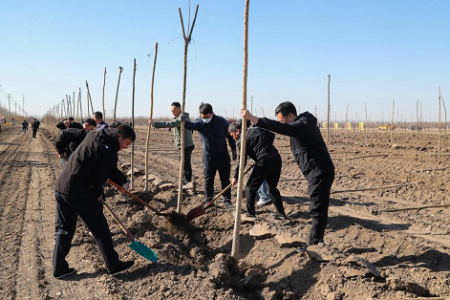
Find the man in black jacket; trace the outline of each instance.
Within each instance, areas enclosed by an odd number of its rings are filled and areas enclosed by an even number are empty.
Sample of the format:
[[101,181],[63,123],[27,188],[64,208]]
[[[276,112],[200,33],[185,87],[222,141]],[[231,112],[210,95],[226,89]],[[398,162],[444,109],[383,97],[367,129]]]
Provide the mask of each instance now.
[[32,136],[34,138],[36,138],[36,134],[39,129],[40,125],[40,122],[36,119],[34,119],[34,123],[33,121],[31,126],[32,128],[32,133],[33,131]]
[[[282,161],[278,151],[273,144],[275,136],[272,132],[257,127],[247,129],[246,142],[246,156],[250,157],[255,163],[254,167],[246,185],[246,195],[247,211],[250,217],[256,218],[255,205],[255,200],[256,194],[262,183],[266,180],[270,197],[276,208],[277,212],[271,214],[274,218],[282,220],[288,219],[285,213],[280,193],[277,187],[281,172],[282,166]],[[230,134],[235,140],[239,140],[241,136],[242,122],[238,122],[230,124],[229,129]],[[236,185],[238,181],[239,164],[235,171],[235,174],[231,184]]]
[[308,182],[308,193],[311,199],[309,211],[312,221],[312,227],[308,239],[308,244],[312,245],[315,244],[325,245],[323,239],[327,221],[331,187],[334,180],[334,166],[322,136],[320,130],[317,126],[317,120],[313,115],[308,112],[303,113],[298,116],[295,106],[290,102],[283,102],[275,109],[275,114],[279,122],[263,118],[259,118],[251,115],[249,111],[243,108],[241,112],[242,117],[256,124],[256,126],[267,129],[280,134],[286,135],[290,137],[290,144],[292,153],[297,163]]
[[[208,203],[213,199],[214,189],[214,178],[218,170],[223,190],[230,184],[230,159],[226,143],[227,139],[232,151],[233,160],[236,160],[237,156],[235,142],[228,132],[228,122],[223,118],[214,114],[211,104],[205,103],[201,103],[199,108],[200,116],[194,123],[185,120],[185,116],[180,116],[180,120],[185,122],[185,128],[189,130],[197,130],[201,135],[202,144],[204,152],[203,158],[203,162],[205,186],[205,202]],[[224,193],[224,205],[231,207],[231,190]]]
[[69,119],[64,119],[64,120],[57,123],[56,126],[58,129],[63,130],[70,128],[84,129],[81,123],[75,122],[73,117],[69,117]]
[[74,268],[70,268],[65,258],[70,251],[72,239],[75,233],[78,216],[82,219],[96,240],[108,270],[110,274],[115,275],[125,271],[133,265],[133,261],[123,262],[119,260],[118,255],[114,248],[107,221],[103,213],[102,205],[98,200],[104,196],[102,186],[107,179],[120,173],[124,178],[120,181],[125,181],[126,176],[117,171],[118,151],[126,148],[134,142],[136,136],[132,128],[121,124],[117,129],[111,128],[87,134],[83,141],[70,156],[69,161],[58,179],[55,189],[55,196],[57,203],[55,223],[55,243],[52,263],[54,277],[59,279],[75,272]]
[[61,159],[62,165],[64,167],[71,153],[73,153],[78,146],[84,139],[89,132],[94,130],[97,126],[95,120],[91,119],[87,119],[85,123],[82,125],[82,129],[74,128],[70,128],[60,131],[60,134],[56,140],[56,147],[59,159]]

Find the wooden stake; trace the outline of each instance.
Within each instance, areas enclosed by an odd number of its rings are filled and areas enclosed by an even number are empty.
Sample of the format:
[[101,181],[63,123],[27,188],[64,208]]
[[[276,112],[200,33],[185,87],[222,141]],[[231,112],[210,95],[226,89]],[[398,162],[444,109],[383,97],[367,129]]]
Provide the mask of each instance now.
[[123,69],[120,65],[119,67],[119,71],[118,80],[116,91],[115,101],[114,110],[113,122],[117,121],[116,120],[116,116],[117,104],[119,90],[121,75],[123,71]]
[[438,162],[436,163],[440,164],[441,160],[441,94],[440,87],[438,87],[439,95],[438,99],[439,111],[438,131]]
[[80,115],[80,119],[83,119],[82,107],[81,94],[81,86],[79,89],[79,99]]
[[[184,115],[185,111],[186,88],[187,76],[187,62],[188,46],[191,41],[192,33],[195,23],[198,11],[199,5],[197,5],[195,15],[193,21],[192,26],[188,35],[186,35],[184,25],[181,9],[179,7],[179,12],[182,29],[184,41],[185,42],[184,49],[184,66],[183,87],[182,102],[181,115]],[[181,213],[181,209],[183,197],[183,184],[185,156],[185,129],[184,122],[180,122],[181,139],[180,158],[180,165],[179,180],[178,185],[179,189],[178,193],[177,210],[176,208],[177,213]],[[188,29],[189,32],[189,26]]]
[[106,68],[105,66],[104,73],[104,81],[103,85],[102,100],[102,109],[103,115],[103,119],[106,123],[105,105],[104,99],[105,93],[106,74],[107,73]]
[[93,105],[91,96],[87,80],[86,83],[87,90],[88,102],[88,106],[90,105],[91,110],[91,114],[88,115],[88,118],[91,118],[94,113]]
[[[246,155],[246,143],[247,121],[242,118],[241,143],[239,169],[237,193],[234,230],[233,231],[233,235],[231,255],[232,256],[237,259],[239,251],[239,244],[241,220],[241,207],[243,195],[245,165]],[[244,42],[243,65],[243,86],[242,91],[243,95],[242,100],[242,107],[247,109],[247,87],[248,65],[248,31],[249,9],[249,4],[250,0],[245,0],[244,23]]]
[[[135,122],[134,115],[135,95],[135,86],[136,66],[136,59],[134,58],[133,76],[132,87],[132,126],[130,126],[134,129],[135,124],[133,123]],[[132,143],[131,156],[131,171],[132,169],[131,176],[131,185],[133,188],[134,184],[134,153],[135,143]]]
[[[151,129],[151,124],[148,124],[147,136],[146,140],[145,159],[145,191],[148,191],[149,163],[149,145]],[[156,43],[155,46],[155,55],[153,69],[152,77],[151,90],[150,114],[150,116],[151,120],[153,117],[153,98],[154,84],[154,80],[156,65],[158,49],[158,43]]]
[[330,145],[330,86],[331,74],[328,74],[328,101],[327,118],[327,141]]

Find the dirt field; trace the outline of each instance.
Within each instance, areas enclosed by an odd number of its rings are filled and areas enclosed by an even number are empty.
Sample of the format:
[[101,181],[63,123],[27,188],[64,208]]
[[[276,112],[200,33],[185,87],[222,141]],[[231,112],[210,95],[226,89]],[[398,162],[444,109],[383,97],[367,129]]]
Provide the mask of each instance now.
[[[327,299],[406,299],[419,298],[446,299],[450,294],[450,207],[371,214],[372,210],[396,209],[420,206],[449,204],[450,147],[444,147],[441,164],[437,165],[437,135],[433,132],[394,132],[394,141],[390,142],[391,134],[370,130],[366,145],[363,132],[332,132],[332,141],[328,146],[336,167],[336,173],[325,240],[327,245],[322,248],[315,246],[302,253],[295,251],[311,228],[308,210],[307,185],[291,155],[286,137],[277,136],[276,144],[283,157],[282,180],[279,185],[287,213],[293,220],[278,221],[269,217],[274,205],[256,208],[261,220],[255,225],[246,221],[242,225],[238,262],[221,253],[230,254],[235,212],[224,209],[220,202],[205,215],[194,220],[189,228],[182,230],[172,226],[163,218],[147,214],[143,207],[111,189],[107,190],[107,201],[139,241],[155,251],[159,259],[158,263],[152,264],[128,248],[129,241],[105,210],[120,259],[134,259],[136,263],[130,271],[116,277],[108,275],[94,240],[80,221],[68,262],[78,273],[63,281],[53,279],[51,267],[54,230],[54,185],[62,168],[49,134],[44,128],[34,140],[30,134],[22,135],[18,126],[0,132],[0,262],[0,299]],[[177,182],[179,162],[172,135],[164,130],[152,131],[150,163],[152,177],[149,192],[143,193],[143,174],[137,172],[133,191],[158,209],[171,210],[176,206],[177,190],[169,185],[167,189],[158,182],[160,177],[172,184]],[[202,151],[199,136],[195,134],[196,149],[193,154],[193,165],[197,191],[187,191],[182,212],[186,213],[203,202]],[[139,128],[136,144],[136,167],[143,171],[146,128]],[[392,186],[406,183],[410,185],[364,191],[349,192],[345,190]],[[130,162],[130,150],[120,153],[121,164]],[[217,178],[216,191],[221,190]],[[124,166],[125,173],[130,167]]]

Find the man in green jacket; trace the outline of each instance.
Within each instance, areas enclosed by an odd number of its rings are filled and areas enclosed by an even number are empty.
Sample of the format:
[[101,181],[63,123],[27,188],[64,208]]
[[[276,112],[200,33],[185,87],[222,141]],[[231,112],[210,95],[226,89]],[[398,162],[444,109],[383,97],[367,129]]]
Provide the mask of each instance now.
[[[179,153],[181,148],[181,137],[180,122],[178,118],[181,113],[181,106],[179,102],[173,102],[171,105],[171,111],[175,119],[167,122],[156,122],[149,118],[149,123],[156,128],[172,128],[174,136],[174,141]],[[192,180],[192,171],[191,160],[192,152],[194,149],[194,143],[192,137],[192,131],[185,129],[185,155],[184,174],[185,188],[194,188]],[[185,112],[186,120],[190,121],[189,114]]]

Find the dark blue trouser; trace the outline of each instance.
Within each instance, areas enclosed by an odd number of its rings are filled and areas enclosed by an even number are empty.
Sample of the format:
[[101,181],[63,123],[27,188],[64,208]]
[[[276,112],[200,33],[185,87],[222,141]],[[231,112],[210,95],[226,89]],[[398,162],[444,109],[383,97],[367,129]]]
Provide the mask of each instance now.
[[68,269],[68,264],[65,259],[70,250],[73,237],[75,233],[78,215],[82,219],[96,240],[97,244],[102,255],[108,270],[114,269],[120,260],[117,253],[114,249],[113,243],[107,221],[103,213],[103,209],[102,205],[98,200],[94,193],[87,194],[80,196],[69,196],[55,192],[55,196],[57,203],[55,221],[55,242],[52,263],[54,275],[62,273]]
[[[216,158],[211,158],[208,154],[204,154],[203,158],[204,172],[204,176],[205,184],[204,182],[205,194],[205,202],[209,202],[213,199],[214,191],[214,181],[216,173],[218,170],[223,190],[230,184],[230,158],[227,152],[226,154],[220,157]],[[222,195],[227,200],[231,200],[231,189],[230,189]]]

